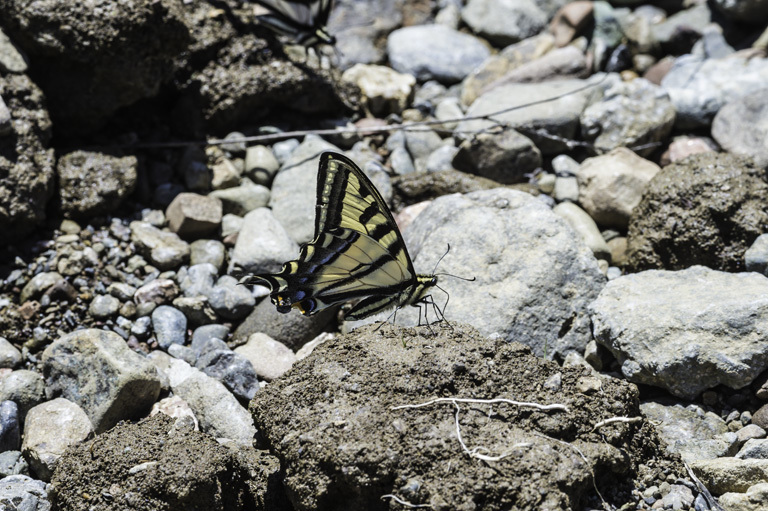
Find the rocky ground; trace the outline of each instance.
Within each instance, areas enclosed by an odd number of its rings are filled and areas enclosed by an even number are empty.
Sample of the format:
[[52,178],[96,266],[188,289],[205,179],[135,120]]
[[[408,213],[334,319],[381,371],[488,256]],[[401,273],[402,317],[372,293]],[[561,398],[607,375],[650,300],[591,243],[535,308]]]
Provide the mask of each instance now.
[[[283,44],[255,21],[254,5],[233,0],[144,0],[76,2],[0,0],[0,418],[0,508],[12,510],[327,510],[333,509],[546,510],[649,509],[755,511],[768,509],[768,317],[768,4],[763,0],[567,2],[560,0],[339,0],[328,21],[339,51],[309,51]],[[361,166],[393,208],[417,271],[440,273],[435,299],[448,321],[419,327],[417,310],[402,310],[384,326],[344,320],[343,307],[311,316],[277,313],[264,288],[237,285],[244,274],[276,271],[313,237],[317,163],[325,150],[344,152]]]

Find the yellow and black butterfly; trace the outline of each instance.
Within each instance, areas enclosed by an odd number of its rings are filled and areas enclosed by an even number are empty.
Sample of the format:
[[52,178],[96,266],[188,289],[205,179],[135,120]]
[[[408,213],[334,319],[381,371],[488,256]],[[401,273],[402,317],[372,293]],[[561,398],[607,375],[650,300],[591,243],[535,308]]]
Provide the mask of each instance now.
[[265,284],[271,288],[271,300],[282,314],[296,308],[307,316],[336,304],[361,299],[346,315],[347,319],[359,320],[389,309],[434,302],[427,301],[427,291],[438,283],[436,275],[416,274],[400,232],[383,198],[359,167],[347,157],[334,152],[324,152],[320,158],[317,186],[317,198],[314,239],[302,247],[297,260],[286,262],[279,273],[255,275],[244,279],[245,284]]

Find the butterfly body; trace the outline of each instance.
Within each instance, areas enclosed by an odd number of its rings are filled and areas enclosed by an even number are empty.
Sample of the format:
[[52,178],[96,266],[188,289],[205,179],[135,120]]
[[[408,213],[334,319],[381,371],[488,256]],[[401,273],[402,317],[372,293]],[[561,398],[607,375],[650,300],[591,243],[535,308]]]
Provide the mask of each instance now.
[[361,300],[345,315],[349,319],[361,319],[389,309],[418,304],[437,283],[437,277],[429,274],[416,274],[401,235],[384,200],[370,181],[356,164],[341,154],[326,152],[321,156],[318,174],[316,215],[314,240],[302,247],[298,259],[285,263],[279,273],[254,275],[246,283],[261,283],[269,286],[271,299],[279,312],[286,313],[295,307],[307,316],[334,305],[354,300]]

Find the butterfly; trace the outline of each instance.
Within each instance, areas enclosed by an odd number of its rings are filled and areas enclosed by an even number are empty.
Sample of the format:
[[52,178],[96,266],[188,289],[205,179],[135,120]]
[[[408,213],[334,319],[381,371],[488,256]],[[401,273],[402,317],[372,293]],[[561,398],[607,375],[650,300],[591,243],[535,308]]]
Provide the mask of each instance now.
[[324,152],[320,158],[317,182],[317,198],[314,239],[302,247],[298,259],[286,262],[279,273],[254,275],[242,280],[243,284],[261,284],[269,287],[271,300],[279,312],[286,313],[295,308],[305,315],[310,315],[336,304],[361,299],[346,315],[346,319],[359,320],[389,309],[434,302],[428,301],[428,290],[437,284],[437,275],[416,273],[401,234],[386,203],[369,179],[353,161],[341,154],[333,152]]
[[270,10],[269,14],[259,15],[257,20],[275,33],[291,37],[296,43],[308,47],[314,47],[320,44],[327,44],[334,47],[337,38],[328,33],[326,26],[333,4],[333,0],[250,0]]

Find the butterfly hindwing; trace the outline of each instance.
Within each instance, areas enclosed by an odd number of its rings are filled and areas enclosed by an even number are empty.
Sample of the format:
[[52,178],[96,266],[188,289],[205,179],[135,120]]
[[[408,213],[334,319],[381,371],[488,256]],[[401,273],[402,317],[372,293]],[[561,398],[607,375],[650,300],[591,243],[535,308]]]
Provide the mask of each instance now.
[[250,282],[266,283],[271,289],[271,297],[280,312],[288,312],[291,307],[297,307],[303,314],[311,314],[335,304],[362,299],[346,316],[352,319],[361,319],[387,309],[417,303],[427,288],[436,284],[437,278],[431,275],[416,275],[401,235],[387,206],[380,194],[356,164],[341,154],[327,152],[322,154],[318,172],[315,235],[311,242],[303,246],[297,259],[286,263],[278,274],[252,276]]

